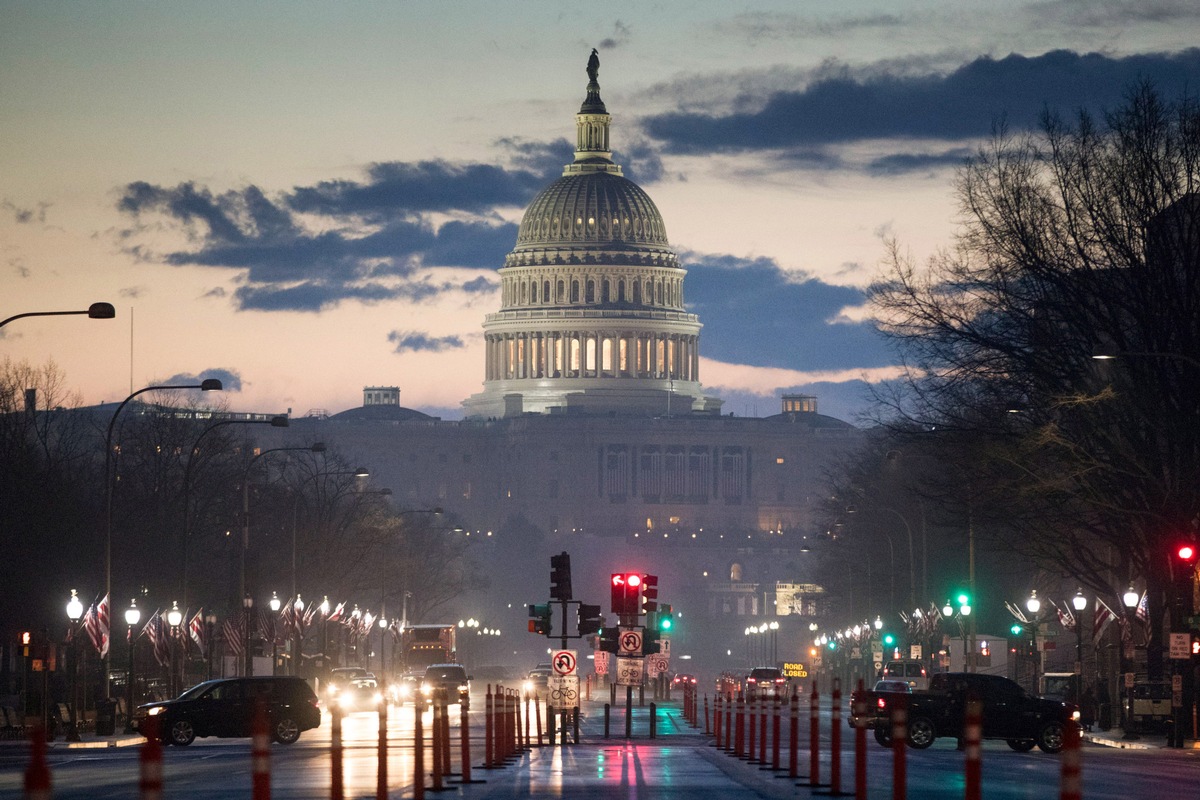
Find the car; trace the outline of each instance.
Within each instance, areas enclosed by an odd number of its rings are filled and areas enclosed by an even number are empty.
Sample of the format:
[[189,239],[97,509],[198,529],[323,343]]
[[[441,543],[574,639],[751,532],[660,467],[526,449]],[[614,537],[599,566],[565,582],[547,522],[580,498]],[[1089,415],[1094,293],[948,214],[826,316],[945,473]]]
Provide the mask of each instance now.
[[671,685],[673,689],[681,689],[687,686],[695,686],[697,683],[697,678],[693,675],[685,673],[677,673],[672,677]]
[[883,679],[876,682],[872,690],[874,692],[888,692],[911,693],[912,687],[906,680],[898,679]]
[[336,697],[337,704],[344,712],[365,711],[377,711],[383,699],[382,689],[374,678],[357,678],[350,681],[348,685],[340,689]]
[[746,688],[745,697],[747,701],[760,698],[767,699],[786,698],[788,693],[787,688],[787,679],[779,668],[769,667],[759,667],[751,670],[746,679],[745,684]]
[[316,694],[304,679],[297,677],[245,677],[210,680],[192,687],[175,699],[144,704],[135,709],[132,727],[144,736],[150,736],[150,718],[156,718],[158,732],[163,743],[180,746],[190,745],[196,737],[251,737],[256,705],[261,702],[265,706],[270,734],[273,740],[282,744],[295,743],[303,731],[320,727],[321,715]]
[[539,664],[529,671],[523,683],[523,689],[526,694],[535,694],[539,697],[545,697],[548,693],[548,688],[549,678],[553,672],[553,667],[547,663],[545,664]]
[[406,702],[412,702],[417,695],[424,673],[410,672],[405,672],[388,685],[388,692],[392,702],[398,705],[402,705]]
[[881,679],[905,680],[913,690],[926,690],[929,686],[929,675],[923,663],[917,660],[892,660],[884,662],[881,673]]
[[456,663],[443,663],[428,666],[421,683],[421,693],[427,700],[433,698],[435,690],[442,689],[446,690],[447,702],[451,704],[457,704],[467,699],[470,692],[470,678],[467,674],[463,665]]
[[364,678],[374,678],[374,674],[362,667],[340,667],[331,670],[329,680],[326,686],[326,695],[331,702],[336,698],[342,689],[349,685],[352,680]]

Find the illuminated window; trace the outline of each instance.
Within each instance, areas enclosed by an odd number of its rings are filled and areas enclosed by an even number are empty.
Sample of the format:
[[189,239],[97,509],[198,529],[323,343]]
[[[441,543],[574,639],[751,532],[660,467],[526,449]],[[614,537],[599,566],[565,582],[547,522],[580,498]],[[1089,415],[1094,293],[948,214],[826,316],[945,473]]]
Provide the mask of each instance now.
[[774,460],[777,465],[781,465],[785,463],[785,461],[784,457],[778,457]]

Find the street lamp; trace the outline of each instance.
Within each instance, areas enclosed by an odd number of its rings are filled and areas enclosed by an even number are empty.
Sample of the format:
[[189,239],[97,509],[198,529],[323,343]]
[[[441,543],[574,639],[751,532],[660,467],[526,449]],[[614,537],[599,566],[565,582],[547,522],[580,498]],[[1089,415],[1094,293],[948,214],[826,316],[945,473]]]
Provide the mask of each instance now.
[[172,607],[167,614],[167,620],[170,630],[169,646],[171,670],[171,678],[170,683],[172,696],[177,696],[181,690],[181,685],[177,686],[177,673],[182,671],[182,663],[178,671],[174,668],[179,634],[179,627],[182,623],[184,613],[179,609],[177,601],[173,601]]
[[[277,665],[278,657],[277,648],[278,638],[274,630],[274,625],[272,625],[272,676],[277,675]],[[277,592],[273,591],[271,599],[267,602],[272,613],[272,621],[277,621],[277,615],[281,607],[281,600],[277,597]]]
[[94,302],[87,309],[72,311],[40,312],[26,312],[9,317],[0,322],[0,327],[20,318],[35,316],[86,315],[91,319],[111,319],[115,317],[115,309],[112,304],[105,302]]
[[1032,618],[1032,643],[1037,654],[1032,663],[1033,669],[1032,691],[1036,694],[1038,692],[1039,672],[1044,672],[1044,662],[1045,650],[1038,648],[1038,638],[1040,634],[1040,612],[1042,604],[1035,590],[1031,590],[1031,593],[1025,604]]
[[[152,391],[181,390],[220,391],[224,388],[219,379],[206,379],[197,384],[153,385],[142,388],[130,394],[118,405],[111,418],[107,428],[105,448],[105,469],[104,482],[106,498],[105,517],[105,603],[112,596],[112,555],[113,509],[112,440],[115,424],[121,412],[130,401],[141,394]],[[102,673],[104,677],[106,695],[110,693],[108,681],[108,654],[103,657]]]
[[134,687],[134,642],[133,631],[140,620],[141,612],[136,606],[136,599],[131,599],[131,605],[124,613],[124,618],[127,624],[127,648],[128,658],[126,682],[127,686],[125,733],[129,734],[134,733],[132,726],[135,696]]
[[269,454],[279,452],[306,451],[316,453],[324,453],[327,446],[322,442],[317,442],[308,446],[300,447],[281,447],[264,450],[251,458],[243,472],[242,481],[243,496],[242,513],[243,532],[240,565],[240,581],[239,592],[244,598],[248,596],[246,586],[246,559],[249,542],[250,528],[249,503],[249,478],[250,472],[256,462]]
[[214,430],[223,426],[237,424],[267,424],[279,428],[289,427],[289,418],[285,415],[276,415],[266,419],[227,419],[218,421],[208,426],[198,435],[189,451],[183,479],[183,534],[181,562],[181,595],[184,608],[188,608],[188,566],[189,544],[191,532],[191,474],[194,460],[199,451],[201,441]]
[[213,657],[215,628],[217,620],[217,615],[211,611],[205,615],[206,632],[207,658],[207,666],[208,672],[207,677],[210,681],[213,676]]
[[84,611],[82,602],[78,598],[76,590],[72,589],[70,598],[66,606],[66,610],[70,623],[69,639],[71,646],[72,666],[70,686],[71,702],[71,711],[70,726],[66,736],[67,741],[80,741],[77,723],[78,648],[75,640],[77,631],[76,626],[82,616]]
[[293,656],[292,674],[298,676],[301,672],[300,668],[302,663],[303,629],[302,627],[303,621],[303,614],[305,605],[299,594],[296,594],[293,606],[293,626],[295,634],[295,644]]
[[1083,672],[1082,647],[1082,612],[1087,608],[1087,599],[1083,594],[1080,588],[1070,602],[1075,612],[1076,646],[1076,664],[1075,671],[1079,676],[1080,687],[1078,687],[1081,697],[1082,689],[1082,676]]
[[253,671],[252,656],[250,646],[250,634],[251,614],[254,602],[252,597],[247,594],[243,594],[244,623],[244,670],[243,674],[247,677],[251,676]]
[[[1123,738],[1129,740],[1138,739],[1139,735],[1127,729],[1129,721],[1126,711],[1126,705],[1130,706],[1129,711],[1132,711],[1134,669],[1132,647],[1132,638],[1121,642],[1121,662],[1123,683],[1126,687],[1126,700],[1121,706],[1121,713],[1122,727],[1125,731]],[[1127,631],[1131,630],[1133,616],[1140,600],[1139,594],[1131,584],[1121,598],[1126,611]]]

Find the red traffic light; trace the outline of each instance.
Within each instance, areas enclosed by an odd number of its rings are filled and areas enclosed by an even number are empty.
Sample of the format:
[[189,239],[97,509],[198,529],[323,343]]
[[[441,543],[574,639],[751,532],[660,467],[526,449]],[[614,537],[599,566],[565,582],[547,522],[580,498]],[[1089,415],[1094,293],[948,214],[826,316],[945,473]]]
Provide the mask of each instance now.
[[641,576],[635,573],[633,574],[629,574],[626,579],[627,585],[633,588],[637,588],[641,584],[642,580]]
[[1196,546],[1189,544],[1183,544],[1178,547],[1176,552],[1179,559],[1184,562],[1190,564],[1195,562],[1197,558],[1197,550]]

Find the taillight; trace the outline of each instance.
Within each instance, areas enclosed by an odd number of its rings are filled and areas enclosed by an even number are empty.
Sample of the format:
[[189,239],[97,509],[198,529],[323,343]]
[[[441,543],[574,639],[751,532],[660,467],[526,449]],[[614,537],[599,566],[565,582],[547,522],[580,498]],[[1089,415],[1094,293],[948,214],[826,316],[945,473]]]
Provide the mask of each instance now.
[[877,707],[880,709],[886,709],[886,700],[883,698],[877,698]]

